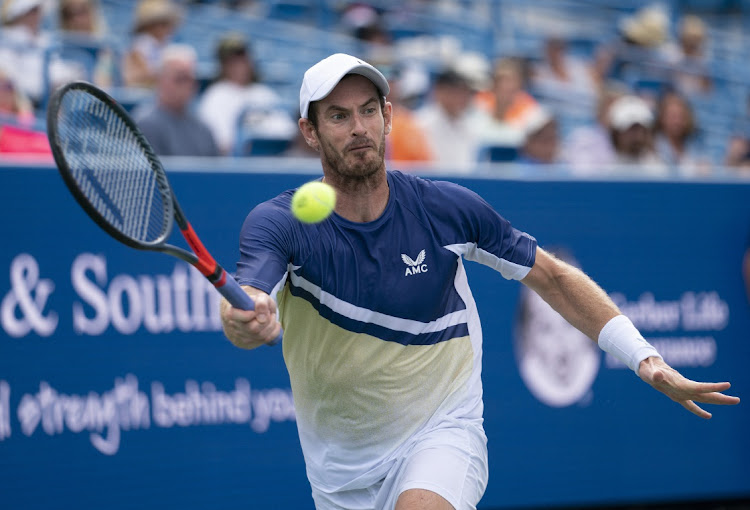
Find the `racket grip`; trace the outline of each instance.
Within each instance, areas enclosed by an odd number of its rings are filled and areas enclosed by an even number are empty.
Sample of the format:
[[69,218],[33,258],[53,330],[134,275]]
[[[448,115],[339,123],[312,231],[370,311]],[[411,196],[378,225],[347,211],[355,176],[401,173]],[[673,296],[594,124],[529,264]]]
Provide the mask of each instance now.
[[[244,291],[232,276],[224,271],[224,283],[220,286],[215,287],[222,294],[233,307],[244,310],[255,310],[254,302],[250,296]],[[283,330],[281,330],[278,335],[269,345],[275,345],[281,342],[283,335]]]

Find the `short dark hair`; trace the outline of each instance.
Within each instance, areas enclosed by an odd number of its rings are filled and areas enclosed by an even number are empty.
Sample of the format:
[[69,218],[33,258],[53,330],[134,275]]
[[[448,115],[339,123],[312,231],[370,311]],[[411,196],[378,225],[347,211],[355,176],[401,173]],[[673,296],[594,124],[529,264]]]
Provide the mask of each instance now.
[[307,117],[310,122],[316,130],[318,129],[317,112],[317,100],[308,104],[308,113]]

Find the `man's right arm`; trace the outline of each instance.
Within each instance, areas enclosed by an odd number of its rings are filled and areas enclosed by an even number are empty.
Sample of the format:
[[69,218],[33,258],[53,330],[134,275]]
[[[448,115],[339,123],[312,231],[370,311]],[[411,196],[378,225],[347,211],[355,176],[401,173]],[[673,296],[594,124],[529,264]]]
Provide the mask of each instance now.
[[[610,345],[605,349],[624,363],[633,362],[633,368],[640,378],[691,412],[703,418],[710,418],[711,414],[695,403],[726,405],[738,404],[741,399],[721,393],[730,388],[730,382],[702,383],[687,379],[663,361],[661,357],[640,335],[633,324],[625,317],[602,289],[581,271],[538,248],[534,265],[522,282],[537,293],[570,323],[602,346],[604,340]],[[645,345],[654,353],[641,360]]]
[[252,298],[255,304],[255,310],[243,310],[232,307],[226,299],[222,299],[220,312],[224,333],[233,345],[245,349],[253,349],[262,345],[272,343],[278,336],[281,330],[281,326],[277,319],[276,303],[268,294],[252,286],[242,286],[243,290]]

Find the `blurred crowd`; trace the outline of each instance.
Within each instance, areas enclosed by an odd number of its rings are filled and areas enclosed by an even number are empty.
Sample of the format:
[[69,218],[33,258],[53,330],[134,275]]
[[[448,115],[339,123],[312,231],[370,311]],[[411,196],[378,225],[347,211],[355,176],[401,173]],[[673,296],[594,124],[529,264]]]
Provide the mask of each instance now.
[[[650,176],[710,176],[722,171],[750,175],[750,100],[746,97],[727,126],[702,125],[695,105],[705,108],[721,90],[721,80],[711,67],[710,32],[701,17],[685,12],[675,19],[658,4],[644,6],[621,19],[612,38],[600,41],[589,53],[576,51],[566,35],[548,33],[537,56],[470,52],[457,49],[426,65],[418,59],[407,59],[384,20],[384,10],[364,2],[342,2],[337,26],[361,43],[364,57],[384,72],[392,85],[389,99],[394,105],[394,125],[387,144],[387,158],[408,167],[412,165],[453,173],[470,173],[485,163],[509,162],[541,175],[563,172],[578,176],[605,176],[626,168]],[[117,98],[137,98],[127,106],[158,154],[169,156],[242,156],[317,157],[298,136],[297,113],[264,79],[253,51],[253,34],[230,31],[216,36],[211,76],[204,75],[194,42],[175,37],[192,2],[141,0],[135,3],[128,39],[112,41],[108,21],[98,0],[3,0],[0,17],[0,156],[12,154],[49,155],[44,134],[44,111],[51,89],[79,78],[121,93]],[[226,2],[239,16],[258,7],[251,2]]]

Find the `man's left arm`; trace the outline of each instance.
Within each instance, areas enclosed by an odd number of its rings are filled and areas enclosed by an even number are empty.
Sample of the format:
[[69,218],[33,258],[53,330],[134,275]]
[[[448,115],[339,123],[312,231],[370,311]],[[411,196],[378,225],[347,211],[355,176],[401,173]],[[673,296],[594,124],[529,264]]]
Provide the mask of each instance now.
[[640,378],[701,418],[710,418],[711,414],[698,406],[696,402],[711,404],[730,405],[739,403],[739,398],[721,394],[730,387],[730,383],[702,383],[689,380],[665,363],[655,350],[640,334],[599,285],[577,268],[558,259],[538,247],[534,265],[521,282],[537,293],[572,325],[598,343],[601,348],[615,356],[635,371]]

